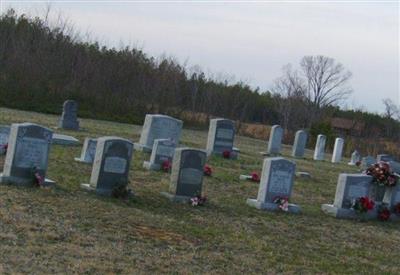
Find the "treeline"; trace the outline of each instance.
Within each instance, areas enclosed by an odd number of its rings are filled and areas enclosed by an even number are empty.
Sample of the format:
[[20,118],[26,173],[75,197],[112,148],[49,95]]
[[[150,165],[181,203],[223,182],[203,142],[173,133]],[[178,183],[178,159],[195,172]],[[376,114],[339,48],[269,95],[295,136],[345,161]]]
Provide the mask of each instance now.
[[146,113],[162,113],[181,118],[192,124],[202,121],[204,127],[209,117],[220,116],[243,122],[267,124],[280,124],[288,131],[304,128],[311,129],[311,133],[321,131],[322,133],[332,131],[329,122],[333,116],[355,119],[365,123],[364,137],[398,139],[400,131],[399,123],[395,119],[358,111],[345,111],[333,106],[337,100],[344,98],[350,91],[343,85],[336,87],[337,83],[333,82],[321,88],[316,73],[324,74],[333,73],[327,79],[345,83],[351,75],[332,59],[323,57],[305,57],[300,64],[304,72],[304,79],[289,67],[284,71],[282,77],[275,82],[274,90],[262,92],[242,82],[234,83],[208,76],[199,69],[195,70],[188,68],[171,58],[155,58],[147,55],[140,49],[127,47],[119,49],[104,47],[95,42],[85,41],[66,24],[61,23],[52,28],[46,19],[25,17],[10,10],[0,16],[0,104],[7,107],[51,113],[60,113],[63,100],[74,99],[79,102],[79,116],[141,124]]

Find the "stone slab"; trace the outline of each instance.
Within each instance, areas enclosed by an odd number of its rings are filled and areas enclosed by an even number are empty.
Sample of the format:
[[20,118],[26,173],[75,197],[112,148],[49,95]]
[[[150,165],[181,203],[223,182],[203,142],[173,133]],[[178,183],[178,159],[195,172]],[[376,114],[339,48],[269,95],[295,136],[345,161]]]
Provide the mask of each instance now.
[[53,134],[52,144],[56,145],[71,146],[76,146],[80,144],[79,140],[71,136],[60,134]]
[[[284,212],[286,211],[282,211],[276,203],[267,203],[269,202],[264,203],[256,200],[257,199],[247,199],[247,204],[252,207],[262,210],[275,212],[276,211],[280,211]],[[297,214],[301,213],[301,208],[297,205],[293,204],[289,204],[287,212],[295,214]]]

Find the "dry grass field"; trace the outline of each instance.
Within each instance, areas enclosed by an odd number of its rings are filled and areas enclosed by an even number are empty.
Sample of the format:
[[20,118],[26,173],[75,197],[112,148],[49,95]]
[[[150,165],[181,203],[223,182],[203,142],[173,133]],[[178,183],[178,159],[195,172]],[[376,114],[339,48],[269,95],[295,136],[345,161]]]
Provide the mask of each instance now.
[[[261,170],[262,157],[258,152],[266,148],[266,141],[238,136],[235,145],[242,150],[239,160],[211,158],[208,163],[213,167],[214,175],[205,179],[204,191],[209,200],[206,206],[195,208],[189,205],[171,203],[159,194],[168,189],[169,175],[162,172],[152,172],[142,169],[142,163],[150,156],[140,152],[134,152],[129,184],[136,196],[127,201],[102,197],[80,190],[80,184],[89,181],[91,167],[74,161],[74,157],[79,156],[81,147],[52,146],[47,176],[58,183],[52,190],[33,188],[21,188],[0,185],[0,273],[53,274],[57,273],[118,274],[168,273],[179,274],[253,274],[280,273],[293,274],[326,273],[389,274],[400,273],[399,255],[400,249],[400,223],[366,222],[338,220],[323,214],[320,209],[320,204],[333,202],[338,174],[342,172],[357,172],[356,168],[347,166],[348,158],[341,164],[332,164],[328,161],[318,162],[311,160],[311,151],[303,160],[296,160],[297,170],[311,172],[312,180],[296,179],[291,201],[303,207],[300,215],[261,212],[246,205],[246,199],[257,197],[258,183],[239,181],[239,175]],[[81,119],[82,132],[62,132],[76,137],[81,141],[87,136],[93,137],[115,135],[138,142],[141,126],[93,120]],[[54,128],[59,117],[0,108],[0,124],[28,121]],[[182,140],[183,145],[199,148],[205,148],[207,132],[184,129]],[[290,146],[284,146],[283,156],[290,159]],[[0,157],[0,166],[4,164],[4,157]]]

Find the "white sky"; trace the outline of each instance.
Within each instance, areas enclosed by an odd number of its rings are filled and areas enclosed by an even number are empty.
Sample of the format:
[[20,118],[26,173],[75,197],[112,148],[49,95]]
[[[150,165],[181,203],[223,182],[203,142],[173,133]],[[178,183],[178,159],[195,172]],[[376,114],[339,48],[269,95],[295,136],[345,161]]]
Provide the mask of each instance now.
[[[163,54],[176,57],[181,63],[188,61],[189,65],[199,65],[206,72],[221,73],[236,76],[236,80],[244,80],[254,87],[258,86],[263,90],[271,88],[273,80],[281,75],[281,68],[288,63],[297,64],[304,55],[324,55],[335,58],[354,74],[350,82],[355,92],[347,102],[348,107],[353,108],[363,106],[370,112],[383,112],[382,98],[390,98],[400,105],[399,73],[399,12],[400,6],[398,1],[355,1],[347,2],[339,1],[265,2],[255,1],[251,2],[207,1],[184,2],[180,1],[112,1],[70,0],[68,1],[50,1],[54,13],[60,12],[72,22],[76,28],[83,33],[90,32],[93,38],[109,46],[121,46],[121,41],[126,45],[137,45],[150,55],[157,56]],[[42,14],[46,1],[22,1],[0,0],[0,7],[3,12],[10,7],[28,14]]]

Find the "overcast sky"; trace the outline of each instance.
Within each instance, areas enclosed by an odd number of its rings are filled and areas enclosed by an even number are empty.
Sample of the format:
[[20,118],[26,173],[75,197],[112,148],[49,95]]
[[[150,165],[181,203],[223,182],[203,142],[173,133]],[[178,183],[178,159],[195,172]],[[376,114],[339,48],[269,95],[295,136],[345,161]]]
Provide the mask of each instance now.
[[[189,65],[199,65],[205,71],[234,75],[237,80],[244,80],[254,87],[259,86],[263,91],[271,88],[273,80],[279,76],[284,65],[290,63],[297,65],[304,55],[323,55],[335,58],[354,74],[350,82],[355,92],[347,102],[348,107],[353,108],[363,106],[370,112],[383,112],[382,98],[390,98],[400,105],[399,72],[399,1],[363,2],[359,1],[345,2],[335,1],[271,2],[228,2],[198,1],[192,2],[172,1],[166,2],[154,1],[150,3],[143,1],[70,1],[50,1],[54,13],[60,12],[72,22],[76,28],[83,33],[90,32],[92,37],[109,46],[120,46],[122,40],[125,45],[137,45],[150,55],[157,56],[164,54],[176,57],[181,63],[188,61]],[[41,12],[47,1],[18,1],[0,0],[2,12],[11,6],[18,11],[35,15]]]

